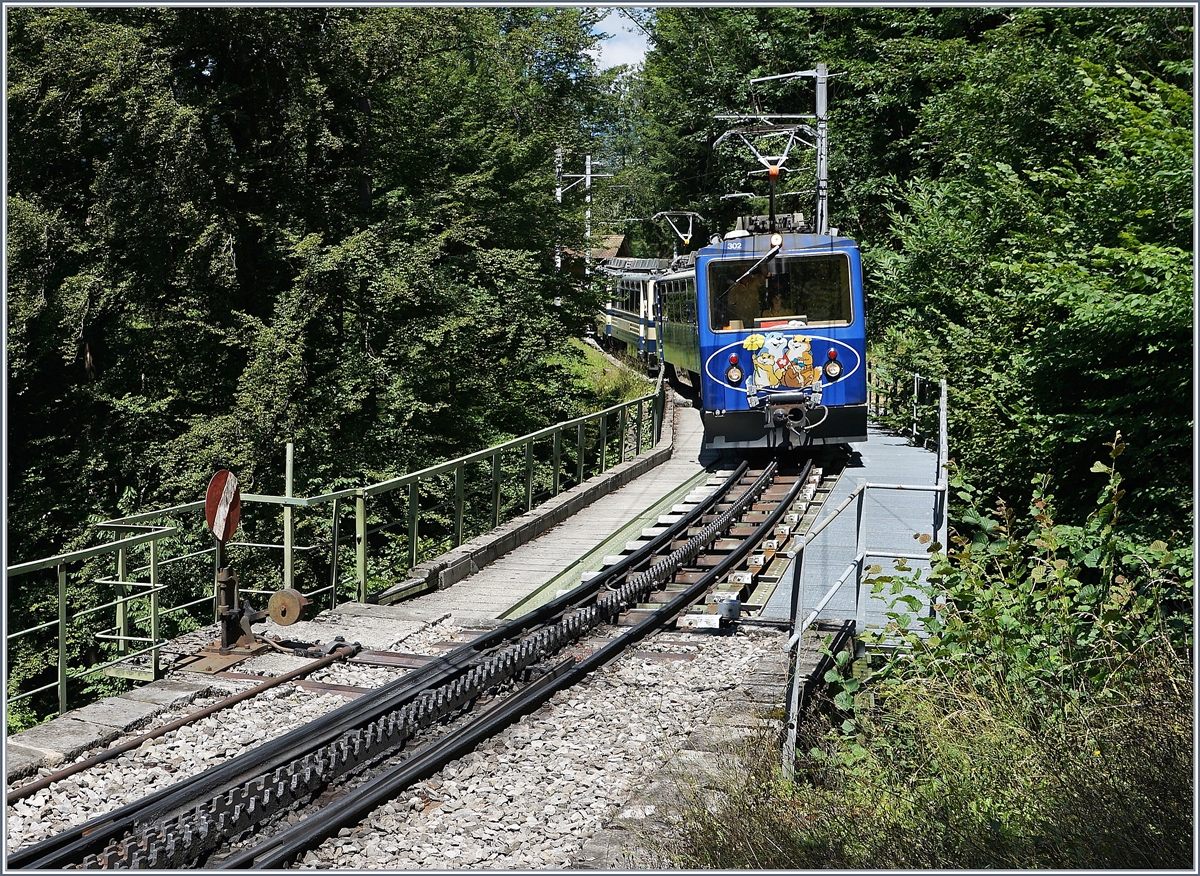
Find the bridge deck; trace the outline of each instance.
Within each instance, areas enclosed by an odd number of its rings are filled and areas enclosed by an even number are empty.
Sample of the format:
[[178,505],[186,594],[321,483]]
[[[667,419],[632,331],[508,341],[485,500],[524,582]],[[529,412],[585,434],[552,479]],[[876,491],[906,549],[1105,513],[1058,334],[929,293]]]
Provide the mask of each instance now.
[[[863,480],[873,484],[895,484],[932,486],[936,483],[936,453],[908,444],[907,439],[871,426],[867,443],[859,446],[818,515],[817,522],[830,516]],[[863,503],[865,547],[871,555],[866,563],[882,565],[886,573],[891,572],[893,560],[885,559],[887,552],[922,553],[925,548],[913,535],[934,533],[934,493],[869,489]],[[803,567],[803,586],[800,613],[802,617],[814,608],[855,557],[857,525],[855,504],[851,505],[819,535],[807,549]],[[792,592],[790,575],[785,577],[763,610],[763,618],[788,619]],[[821,613],[822,618],[856,617],[853,586],[846,584]],[[881,626],[887,623],[888,600],[865,591],[862,598],[869,598],[865,617],[868,626]],[[908,561],[911,567],[928,572],[928,561]]]
[[[670,459],[450,588],[392,606],[346,604],[288,628],[279,628],[267,620],[264,632],[304,641],[324,641],[335,633],[372,649],[388,650],[449,612],[460,627],[485,626],[533,607],[578,584],[582,575],[603,566],[606,556],[618,554],[660,515],[722,479],[720,467],[702,445],[703,431],[698,410],[676,406],[673,452]],[[215,626],[191,633],[163,647],[170,677],[118,698],[84,707],[6,741],[6,767],[9,778],[69,759],[118,735],[149,715],[217,688],[247,688],[253,681],[194,674],[170,658],[189,654],[215,636]],[[873,429],[870,441],[843,474],[821,513],[826,516],[851,491],[860,477],[876,483],[934,483],[935,454],[908,446],[904,440]],[[911,534],[932,529],[932,501],[930,493],[869,493],[865,508],[869,548],[876,552],[894,548],[910,552],[918,547]],[[805,565],[803,606],[813,606],[855,554],[855,516],[848,512],[811,545]],[[304,658],[270,652],[251,658],[237,667],[238,672],[281,673],[305,663]],[[766,607],[765,617],[787,618],[790,604],[790,576],[786,576]],[[833,602],[821,616],[825,618],[854,617],[852,589],[846,588],[846,596]],[[881,623],[886,605],[874,599],[867,623]]]
[[530,609],[555,597],[558,590],[579,585],[583,573],[601,568],[604,556],[621,554],[626,542],[636,539],[641,529],[650,526],[658,516],[689,493],[689,486],[703,486],[706,471],[699,461],[703,429],[698,410],[677,406],[672,457],[618,490],[599,499],[539,537],[515,549],[454,586],[419,598],[412,603],[435,613],[450,612],[461,626],[472,626],[516,613],[513,609]]

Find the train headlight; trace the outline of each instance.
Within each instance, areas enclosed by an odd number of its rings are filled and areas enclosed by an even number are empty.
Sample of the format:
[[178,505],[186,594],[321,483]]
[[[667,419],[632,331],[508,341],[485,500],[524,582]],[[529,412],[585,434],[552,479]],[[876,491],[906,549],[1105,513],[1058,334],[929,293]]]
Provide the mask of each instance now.
[[824,376],[831,381],[835,381],[841,377],[843,373],[843,366],[837,358],[837,353],[835,349],[830,349],[828,353],[828,359],[823,368]]
[[725,378],[727,383],[735,386],[741,383],[744,377],[744,371],[739,365],[739,356],[735,353],[731,353],[728,358],[728,366],[725,372]]

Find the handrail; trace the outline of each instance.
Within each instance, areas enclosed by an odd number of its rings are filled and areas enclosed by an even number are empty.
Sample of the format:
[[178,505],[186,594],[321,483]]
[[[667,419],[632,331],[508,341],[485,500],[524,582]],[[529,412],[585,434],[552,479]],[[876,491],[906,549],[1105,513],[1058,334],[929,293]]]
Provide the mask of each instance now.
[[391,479],[362,489],[368,495],[374,495],[404,486],[422,478],[450,472],[463,465],[491,459],[495,454],[522,447],[537,440],[555,435],[568,428],[587,423],[609,414],[626,409],[631,405],[654,400],[654,393],[633,400],[615,405],[600,411],[569,420],[483,450]]
[[[872,483],[860,479],[850,494],[831,514],[819,521],[795,549],[792,566],[791,601],[789,620],[793,633],[784,647],[785,651],[794,652],[790,689],[787,704],[786,734],[781,765],[788,780],[794,775],[796,742],[802,691],[801,652],[799,645],[802,637],[837,593],[853,578],[854,584],[856,634],[861,635],[865,629],[866,601],[862,598],[865,564],[867,557],[921,560],[928,560],[928,553],[921,554],[902,550],[874,551],[867,549],[864,523],[864,505],[867,492],[871,490],[884,490],[934,493],[932,528],[934,537],[944,548],[948,530],[947,508],[948,479],[945,467],[947,459],[947,387],[944,379],[941,383],[937,464],[935,485],[921,485]],[[856,502],[857,521],[854,559],[803,620],[804,560],[805,549],[837,518]]]
[[[936,399],[930,398],[932,388],[940,382],[944,394],[946,383],[919,373],[890,369],[868,362],[867,388],[869,414],[916,441],[927,443],[935,438],[934,432],[944,437],[944,429],[939,429],[939,423],[929,423],[928,414],[936,403]],[[944,400],[941,409],[944,417],[945,408]],[[930,431],[923,430],[927,425]]]
[[85,560],[102,554],[156,540],[172,532],[176,532],[177,527],[160,527],[151,532],[88,548],[7,567],[6,577],[10,578],[36,571]]
[[[248,539],[225,545],[226,550],[283,552],[283,587],[293,586],[292,571],[296,555],[313,557],[318,568],[328,559],[329,576],[311,581],[304,594],[308,599],[328,592],[330,606],[335,605],[342,583],[338,562],[339,548],[347,542],[353,543],[355,591],[361,601],[369,598],[369,559],[386,562],[372,547],[368,535],[405,526],[409,545],[407,569],[417,565],[422,547],[437,550],[448,541],[456,548],[487,522],[487,516],[466,516],[469,493],[491,493],[493,528],[593,474],[655,447],[661,433],[664,408],[664,376],[661,371],[651,393],[416,471],[383,481],[312,496],[241,494],[243,506],[275,508],[274,522],[283,508],[283,536],[280,544],[253,531]],[[94,526],[100,532],[114,531],[113,541],[6,567],[7,580],[49,569],[58,570],[58,618],[7,635],[8,648],[30,638],[52,654],[57,637],[59,658],[54,682],[5,697],[10,704],[58,688],[59,713],[68,708],[67,682],[110,668],[138,654],[152,653],[149,674],[158,676],[159,619],[204,605],[215,606],[213,589],[196,598],[194,580],[215,582],[215,545],[203,546],[204,531],[186,524],[167,525],[157,522],[185,517],[204,508],[204,501],[195,501],[107,520]],[[117,646],[116,659],[69,673],[66,663],[66,641],[69,626]],[[367,527],[367,500],[408,487],[407,510],[398,520]],[[322,535],[306,545],[294,544],[295,510],[333,505]],[[72,611],[67,600],[68,575],[88,581],[115,592],[115,598]],[[455,492],[435,509],[420,507],[422,480],[453,474]],[[422,513],[444,513],[454,521],[453,530],[431,538],[420,532]],[[483,484],[468,485],[467,465],[492,462]],[[91,629],[92,617],[116,607],[116,627]],[[354,507],[355,532],[341,534],[343,502]],[[524,473],[520,463],[501,465],[501,454],[525,448]],[[93,561],[107,556],[115,559],[115,570],[97,576]],[[524,500],[513,503],[513,473],[523,482]],[[172,585],[160,582],[160,572],[173,566]],[[134,551],[143,558],[149,548],[149,564],[129,562]],[[287,481],[290,494],[292,453],[289,443]],[[395,577],[399,570],[386,568],[375,573]],[[159,606],[160,598],[178,600],[180,604]],[[171,557],[162,549],[170,536]]]

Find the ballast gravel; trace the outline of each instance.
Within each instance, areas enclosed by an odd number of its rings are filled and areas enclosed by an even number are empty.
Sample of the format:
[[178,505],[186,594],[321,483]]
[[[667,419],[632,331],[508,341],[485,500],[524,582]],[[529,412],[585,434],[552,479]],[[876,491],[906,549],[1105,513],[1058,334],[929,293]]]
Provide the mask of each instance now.
[[[395,800],[373,811],[363,822],[309,852],[298,866],[311,869],[565,869],[578,858],[585,842],[622,810],[682,746],[694,728],[704,724],[716,705],[758,659],[781,648],[777,635],[695,638],[695,660],[660,662],[630,654],[592,674],[583,685],[555,695],[549,703]],[[642,650],[687,650],[677,644],[662,646],[649,639]]]
[[[136,749],[64,779],[7,808],[6,848],[11,852],[120,807],[205,770],[347,704],[344,695],[307,692],[292,684],[284,684],[155,739],[149,740]],[[346,663],[334,663],[307,676],[313,682],[365,688],[379,687],[402,675],[403,671]],[[183,709],[165,712],[126,738],[135,737],[256,685],[255,680],[213,678],[214,695],[200,699]],[[453,638],[460,630],[446,618],[427,626],[397,644],[412,653],[434,654],[431,644]],[[8,786],[12,790],[59,769],[42,768],[38,774]],[[258,674],[271,674],[271,654],[259,659]],[[256,671],[253,659],[238,667],[238,671],[251,675]],[[310,661],[293,658],[284,670]],[[75,760],[83,761],[99,752],[87,751]]]
[[[613,818],[683,744],[760,656],[779,651],[778,636],[697,636],[685,647],[677,634],[671,634],[671,645],[645,641],[640,650],[695,651],[694,660],[659,662],[631,653],[592,674],[583,684],[565,692],[431,778],[372,812],[363,822],[309,852],[297,866],[310,869],[561,869],[571,866],[587,840]],[[307,692],[287,683],[57,783],[7,808],[7,849],[12,852],[179,781],[346,704],[343,696]],[[401,674],[375,667],[336,664],[310,678],[342,686],[377,687]],[[451,620],[445,618],[403,641],[404,650],[422,654],[457,631]],[[175,713],[158,717],[158,726],[180,717]]]

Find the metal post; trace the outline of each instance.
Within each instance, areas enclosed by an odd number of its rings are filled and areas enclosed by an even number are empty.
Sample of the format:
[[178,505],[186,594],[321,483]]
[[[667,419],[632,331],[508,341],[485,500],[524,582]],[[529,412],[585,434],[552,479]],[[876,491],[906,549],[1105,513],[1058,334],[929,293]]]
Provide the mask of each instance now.
[[859,495],[856,510],[856,576],[855,601],[856,635],[860,635],[865,631],[866,623],[866,602],[862,597],[863,574],[865,557],[864,507],[866,492],[866,481],[861,478],[858,482]]
[[408,524],[409,546],[409,566],[410,570],[417,565],[419,529],[419,478],[409,484],[408,499]]
[[801,622],[803,617],[804,591],[804,560],[805,550],[803,537],[799,537],[800,546],[792,565],[792,590],[790,596],[789,618],[793,634],[796,632],[797,625]]
[[939,444],[937,483],[943,487],[940,497],[940,511],[935,532],[944,553],[948,551],[948,472],[946,468],[948,461],[948,391],[946,379],[940,381]]
[[607,466],[607,414],[602,414],[600,420],[600,472],[605,473]]
[[590,276],[591,272],[591,202],[592,162],[590,153],[585,156],[585,200],[586,204],[585,217],[585,274]]
[[[561,206],[563,191],[562,183],[563,175],[563,151],[561,146],[556,148],[555,153],[556,203]],[[555,266],[556,272],[560,272],[562,265],[562,247],[556,230],[555,245]],[[556,222],[559,221],[561,213],[556,216]]]
[[531,511],[533,506],[533,471],[532,448],[532,441],[525,443],[526,511]]
[[[126,584],[127,566],[127,557],[126,548],[122,547],[118,549],[116,563],[117,597],[118,601],[116,615],[116,620],[119,638],[118,643],[118,654],[124,655],[129,652],[130,621],[127,601],[128,595],[128,589]],[[125,530],[117,529],[114,534],[117,541],[122,539]]]
[[358,595],[358,601],[365,604],[367,600],[367,552],[366,497],[365,492],[361,492],[356,495],[356,576]]
[[340,540],[340,530],[341,498],[334,498],[332,505],[332,541],[330,567],[330,609],[336,608],[336,603],[338,579],[338,564]]
[[637,408],[635,425],[636,431],[636,445],[635,456],[640,454],[643,449],[642,442],[643,420],[643,415],[644,401],[639,399]]
[[913,374],[911,404],[911,433],[915,441],[917,433],[917,405],[920,375],[915,372]]
[[818,63],[816,67],[816,110],[817,134],[816,153],[817,215],[817,234],[824,235],[830,234],[830,226],[828,206],[828,138],[827,87],[828,73],[826,64]]
[[628,406],[623,406],[620,410],[619,424],[620,444],[619,462],[624,463],[627,457],[626,450],[628,431]]
[[654,430],[653,439],[649,446],[657,445],[662,437],[662,416],[666,407],[666,391],[663,391],[654,397]]
[[789,668],[790,681],[786,712],[786,735],[783,750],[781,755],[783,777],[790,782],[794,776],[798,724],[800,719],[801,665],[802,642],[798,641],[795,647],[795,653]]
[[151,657],[151,667],[152,679],[156,680],[161,678],[159,660],[160,617],[159,612],[160,602],[159,598],[158,549],[158,540],[153,540],[150,545],[150,636],[152,644]]
[[582,484],[584,480],[585,470],[585,444],[584,446],[585,435],[584,422],[580,422],[577,426],[577,482]]
[[[292,588],[294,583],[294,508],[289,504],[285,504],[283,511],[283,543],[284,562],[283,571],[283,588]],[[285,497],[290,499],[293,495],[293,471],[294,449],[293,442],[289,441],[286,445],[285,480]]]
[[493,455],[492,460],[492,504],[493,506],[492,525],[493,530],[499,526],[500,516],[501,492],[501,474],[500,451],[496,451]]
[[65,564],[60,563],[57,567],[58,585],[58,614],[59,620],[58,643],[58,686],[59,714],[67,712],[67,639],[68,635],[67,614],[67,576]]
[[552,488],[552,496],[557,496],[560,490],[561,446],[561,429],[556,429],[553,436],[553,465]]
[[464,533],[464,510],[465,500],[464,477],[464,464],[459,464],[455,470],[455,509],[454,538],[453,545],[457,547],[462,544]]
[[225,548],[224,543],[214,537],[215,544],[214,553],[214,577],[213,602],[214,620],[219,622],[221,620],[220,609],[220,594],[221,590],[220,577],[220,569],[225,566]]
[[[942,490],[935,495],[934,536],[937,543],[941,545],[941,552],[945,555],[949,555],[948,534],[948,469],[947,381],[943,378],[940,382],[939,417],[939,426],[936,483]],[[931,599],[928,608],[929,617],[935,617],[937,599]]]

